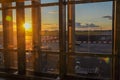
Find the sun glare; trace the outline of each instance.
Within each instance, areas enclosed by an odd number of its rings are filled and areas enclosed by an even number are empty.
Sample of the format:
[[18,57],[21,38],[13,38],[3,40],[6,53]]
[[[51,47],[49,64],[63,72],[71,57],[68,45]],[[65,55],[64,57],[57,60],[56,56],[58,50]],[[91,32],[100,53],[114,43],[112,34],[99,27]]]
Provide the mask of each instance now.
[[29,23],[25,23],[24,26],[25,30],[30,31],[31,31],[31,24]]

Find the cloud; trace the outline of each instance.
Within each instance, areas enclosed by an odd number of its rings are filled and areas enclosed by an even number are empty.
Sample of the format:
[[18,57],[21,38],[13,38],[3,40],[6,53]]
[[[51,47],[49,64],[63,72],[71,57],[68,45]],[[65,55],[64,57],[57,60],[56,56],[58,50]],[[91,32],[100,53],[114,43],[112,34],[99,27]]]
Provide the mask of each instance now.
[[47,13],[52,14],[56,14],[58,12],[56,11],[50,11]]
[[58,26],[58,24],[41,24],[44,26]]
[[77,22],[75,23],[75,27],[81,27],[81,23]]
[[51,24],[42,24],[45,26],[51,26]]
[[97,25],[92,23],[90,24],[86,24],[86,27],[100,27]]
[[112,16],[104,16],[101,18],[105,18],[111,20],[112,20]]
[[58,24],[42,24],[42,30],[49,30],[47,31],[58,30],[59,29]]
[[96,27],[94,28],[99,27],[101,27],[93,23],[87,24],[82,25],[81,23],[77,23],[75,24],[76,28],[91,28]]

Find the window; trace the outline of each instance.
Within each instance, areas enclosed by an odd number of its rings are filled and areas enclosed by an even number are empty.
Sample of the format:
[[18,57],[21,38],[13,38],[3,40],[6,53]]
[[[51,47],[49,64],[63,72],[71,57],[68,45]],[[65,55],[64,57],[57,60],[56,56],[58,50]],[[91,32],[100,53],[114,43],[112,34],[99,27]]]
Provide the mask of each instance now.
[[[70,75],[75,75],[83,77],[98,78],[100,78],[100,76],[105,79],[106,78],[111,79],[112,77],[112,63],[113,57],[111,59],[109,56],[113,56],[113,41],[112,39],[113,35],[113,13],[113,1],[101,2],[96,2],[92,3],[91,0],[89,3],[82,1],[76,1],[74,5],[74,3],[69,3],[68,6],[68,32],[67,36],[68,40],[68,54],[67,61],[68,59],[67,66],[67,74]],[[102,57],[100,56],[101,54],[102,56]],[[75,9],[75,14],[74,12]],[[96,57],[94,56],[97,55]],[[107,56],[105,56],[106,54]],[[100,73],[99,71],[100,69]]]
[[58,53],[59,49],[59,14],[58,7],[56,6],[53,7],[53,6],[49,7],[42,7],[41,10],[41,36],[42,34],[41,39],[41,45],[42,43],[41,49],[44,51],[53,51],[53,52],[57,51]]
[[54,74],[52,73],[57,74],[59,73],[59,55],[55,54],[50,53],[52,54],[48,53],[50,54],[44,53],[42,53],[41,56],[42,56],[41,59],[42,62],[40,66],[42,67],[41,71],[44,73],[51,73]]
[[15,7],[16,6],[16,2],[12,2],[12,6]]
[[31,8],[25,8],[25,23],[23,25],[25,29],[25,34],[26,46],[26,50],[32,50],[32,19]]
[[23,2],[26,4],[24,5],[31,5],[31,1],[30,0],[28,1]]
[[1,2],[0,4],[0,9],[1,7]]
[[[25,52],[26,56],[26,69],[32,71],[34,70],[34,64],[35,60],[34,62],[35,57],[34,53],[30,50],[33,50],[33,38],[32,40],[33,36],[32,33],[33,35],[32,28],[32,9],[30,8],[25,8],[25,23],[23,24],[25,31],[25,40],[26,54]],[[27,2],[26,1],[26,3],[27,3]]]
[[0,23],[1,21],[0,26],[0,48],[3,48],[3,30],[2,17],[2,11],[0,9]]
[[13,36],[13,43],[14,41],[13,45],[14,47],[12,48],[17,49],[17,32],[16,19],[16,9],[13,9],[12,12],[13,25],[13,34],[14,38]]
[[4,57],[3,52],[0,52],[0,69],[3,69],[4,67]]
[[[18,66],[17,65],[18,61],[17,60],[17,52],[15,50],[17,49],[16,45],[17,47],[16,40],[17,42],[16,37],[17,37],[16,34],[16,16],[15,18],[16,14],[15,9],[3,9],[1,12],[1,19],[0,17],[1,22],[0,26],[2,27],[0,27],[1,31],[0,29],[1,37],[0,35],[1,40],[1,44],[0,44],[2,52],[0,52],[1,65],[1,69],[8,68],[14,69],[16,70]],[[4,4],[3,7],[5,7]],[[6,51],[3,51],[4,50]]]
[[113,27],[112,20],[113,22],[112,17],[113,19],[112,14],[112,1],[108,2],[100,2],[94,3],[80,4],[76,4],[75,7],[75,51],[78,52],[92,53],[103,54],[112,54],[112,31]]
[[[0,26],[0,50],[3,49],[3,30],[2,17],[2,11],[0,9],[0,23],[1,21]],[[0,68],[4,68],[4,56],[2,51],[0,51]]]
[[17,52],[18,51],[14,51],[17,49],[17,35],[16,22],[16,9],[12,9],[12,14],[11,19],[12,17],[13,30],[13,34],[12,32],[13,38],[13,53],[12,51],[10,55],[11,61],[11,67],[14,69],[18,69],[18,63],[17,59],[18,61]]

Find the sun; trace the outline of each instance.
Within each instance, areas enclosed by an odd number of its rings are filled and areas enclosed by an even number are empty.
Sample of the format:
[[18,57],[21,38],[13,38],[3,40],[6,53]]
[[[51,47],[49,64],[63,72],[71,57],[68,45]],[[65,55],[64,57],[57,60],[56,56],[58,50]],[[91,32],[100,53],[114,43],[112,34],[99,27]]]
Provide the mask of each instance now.
[[30,23],[26,23],[25,22],[24,27],[26,31],[31,31],[31,27],[32,28]]

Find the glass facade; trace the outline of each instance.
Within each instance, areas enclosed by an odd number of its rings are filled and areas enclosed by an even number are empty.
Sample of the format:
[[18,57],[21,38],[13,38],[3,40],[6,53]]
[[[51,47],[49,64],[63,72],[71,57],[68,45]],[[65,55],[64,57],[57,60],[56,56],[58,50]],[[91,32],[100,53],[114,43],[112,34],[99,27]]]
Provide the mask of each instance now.
[[118,41],[120,40],[118,34],[119,30],[118,23],[116,23],[117,19],[115,11],[115,4],[113,0],[108,1],[102,0],[27,0],[23,1],[4,3],[0,3],[0,71],[8,69],[12,69],[14,74],[24,74],[28,72],[31,72],[41,76],[47,77],[51,77],[59,79],[60,78],[62,80],[66,76],[72,76],[80,78],[78,80],[82,78],[104,80],[115,80],[115,76],[116,76],[119,63],[118,55],[119,53],[119,48]]

